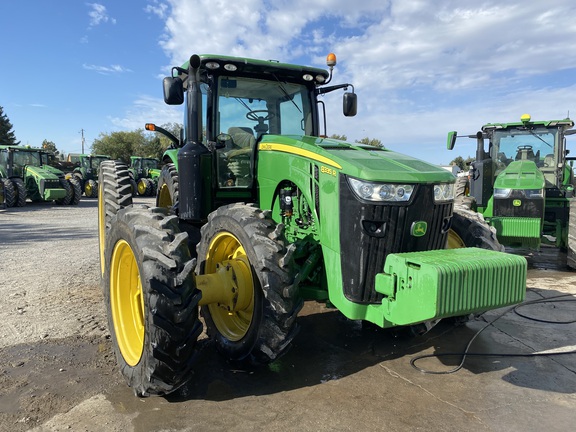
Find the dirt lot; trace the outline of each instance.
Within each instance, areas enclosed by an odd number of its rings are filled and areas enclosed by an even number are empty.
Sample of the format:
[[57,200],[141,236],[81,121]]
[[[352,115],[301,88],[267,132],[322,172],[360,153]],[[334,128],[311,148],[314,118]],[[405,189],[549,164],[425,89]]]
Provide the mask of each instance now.
[[[99,280],[96,200],[83,199],[77,208],[30,203],[24,208],[0,210],[0,320],[0,431],[59,431],[63,430],[100,431],[282,430],[286,431],[355,430],[390,430],[394,431],[443,430],[450,431],[473,430],[563,431],[572,429],[576,420],[576,355],[532,357],[469,357],[460,372],[436,376],[415,370],[409,360],[421,354],[452,351],[461,352],[474,333],[503,312],[495,310],[459,328],[442,322],[424,337],[410,338],[396,332],[369,329],[315,303],[306,304],[300,318],[301,330],[290,353],[263,370],[247,371],[233,369],[218,356],[208,339],[201,340],[196,371],[189,384],[169,398],[136,399],[117,371],[110,343]],[[576,349],[576,324],[545,323],[526,319],[509,312],[478,336],[471,351],[489,353],[509,353]],[[576,273],[564,270],[563,256],[552,249],[530,257],[528,300],[576,293]],[[574,321],[576,314],[576,301],[535,305],[522,309],[526,314],[552,321]],[[431,370],[448,370],[459,362],[455,357],[423,360],[416,365]],[[152,203],[152,199],[139,199],[144,203]]]

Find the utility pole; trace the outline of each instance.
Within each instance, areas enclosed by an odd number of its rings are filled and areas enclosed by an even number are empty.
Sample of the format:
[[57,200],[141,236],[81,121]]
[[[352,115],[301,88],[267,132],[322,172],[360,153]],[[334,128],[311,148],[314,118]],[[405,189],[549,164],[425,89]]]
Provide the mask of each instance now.
[[84,129],[81,129],[80,133],[82,134],[82,140],[81,138],[82,148],[82,154],[84,154],[84,145],[85,141],[84,136]]

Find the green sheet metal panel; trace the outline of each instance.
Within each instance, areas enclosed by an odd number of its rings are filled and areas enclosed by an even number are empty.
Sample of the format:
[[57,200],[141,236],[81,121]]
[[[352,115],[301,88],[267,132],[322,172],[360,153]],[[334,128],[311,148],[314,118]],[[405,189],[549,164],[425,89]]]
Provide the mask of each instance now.
[[388,303],[388,312],[385,318],[396,325],[405,325],[434,319],[480,312],[518,303],[524,300],[526,285],[527,264],[524,257],[476,248],[392,254],[388,257],[385,264],[385,274],[379,275],[376,282],[378,291],[390,295],[383,301]]

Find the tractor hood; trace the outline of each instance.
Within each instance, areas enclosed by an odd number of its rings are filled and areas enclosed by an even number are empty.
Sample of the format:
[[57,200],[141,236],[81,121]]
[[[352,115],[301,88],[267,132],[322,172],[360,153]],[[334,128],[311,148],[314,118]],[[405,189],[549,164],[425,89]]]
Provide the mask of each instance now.
[[44,179],[45,180],[59,180],[59,176],[55,172],[51,172],[51,170],[41,167],[28,165],[26,168],[26,175],[35,177],[38,180]]
[[305,136],[285,135],[264,135],[259,145],[259,150],[279,151],[298,155],[315,160],[324,165],[334,168],[347,175],[370,181],[421,183],[455,182],[455,178],[451,173],[442,168],[424,161],[378,147],[356,143],[350,143],[334,139]]
[[544,176],[533,161],[525,160],[511,162],[510,164],[505,170],[498,175],[495,181],[494,187],[501,189],[540,189],[544,188],[545,182]]

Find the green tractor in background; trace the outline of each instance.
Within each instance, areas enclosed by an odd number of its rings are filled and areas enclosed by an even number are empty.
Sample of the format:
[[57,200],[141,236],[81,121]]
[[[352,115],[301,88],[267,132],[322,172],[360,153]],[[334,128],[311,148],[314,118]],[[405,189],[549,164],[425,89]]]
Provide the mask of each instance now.
[[[508,247],[539,250],[542,244],[553,245],[567,251],[568,267],[576,268],[576,199],[574,195],[575,182],[573,164],[575,157],[569,157],[566,137],[576,133],[572,119],[544,121],[532,121],[530,115],[524,114],[520,122],[506,123],[490,123],[483,126],[481,132],[466,137],[477,139],[476,160],[471,165],[468,177],[462,178],[462,183],[468,181],[467,185],[459,188],[468,208],[483,215],[484,219],[495,229],[500,243]],[[448,149],[453,149],[457,136],[457,132],[449,132],[447,143]],[[489,144],[486,150],[485,139]]]
[[158,186],[157,207],[133,205],[128,166],[116,161],[102,162],[99,184],[99,241],[102,282],[112,341],[122,374],[137,395],[170,394],[192,376],[195,343],[202,330],[198,308],[219,351],[230,360],[256,366],[272,362],[288,350],[298,330],[298,314],[306,300],[324,302],[352,320],[363,320],[384,328],[406,326],[423,333],[444,318],[458,318],[523,301],[525,295],[527,264],[524,257],[504,253],[488,225],[453,214],[454,176],[438,166],[381,148],[326,138],[325,96],[336,90],[352,88],[343,94],[343,115],[355,116],[358,103],[351,84],[329,85],[336,56],[328,55],[329,71],[318,68],[228,56],[194,55],[164,80],[164,97],[167,104],[185,104],[182,139],[173,138],[175,159],[164,165]]
[[142,196],[153,196],[156,194],[157,182],[161,172],[159,167],[160,163],[159,159],[134,156],[131,156],[129,171],[131,178],[131,183],[134,196],[137,193]]
[[76,155],[78,162],[71,175],[76,178],[80,182],[82,190],[85,196],[90,198],[94,198],[98,196],[98,176],[100,165],[103,161],[111,160],[111,156],[103,155],[80,154]]
[[73,179],[66,179],[65,173],[47,164],[50,154],[41,149],[19,146],[0,146],[0,176],[4,189],[6,207],[21,207],[25,205],[28,198],[34,202],[43,201],[54,201],[58,204],[69,205],[75,205],[79,203],[81,195],[80,183]]

